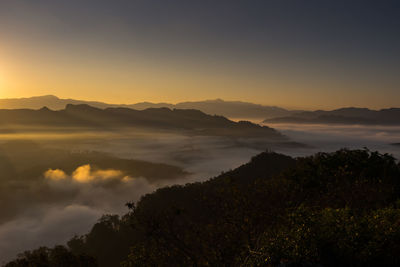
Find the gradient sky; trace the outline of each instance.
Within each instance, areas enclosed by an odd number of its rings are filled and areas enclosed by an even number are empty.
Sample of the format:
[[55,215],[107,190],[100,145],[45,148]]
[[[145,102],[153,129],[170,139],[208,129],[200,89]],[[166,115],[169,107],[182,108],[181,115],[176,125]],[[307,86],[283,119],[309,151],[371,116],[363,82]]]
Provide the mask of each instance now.
[[161,102],[173,102],[219,98],[298,108],[331,108],[347,106],[361,106],[373,108],[400,106],[400,1],[336,0],[246,0],[240,1],[230,0],[210,1],[170,0],[0,0],[0,98],[52,94],[63,97],[121,103],[131,103],[143,101]]

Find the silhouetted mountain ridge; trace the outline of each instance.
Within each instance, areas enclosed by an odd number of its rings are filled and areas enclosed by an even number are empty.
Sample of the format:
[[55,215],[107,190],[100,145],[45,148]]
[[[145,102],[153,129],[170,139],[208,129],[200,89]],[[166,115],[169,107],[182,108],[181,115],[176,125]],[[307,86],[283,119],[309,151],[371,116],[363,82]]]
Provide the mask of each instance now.
[[118,108],[126,108],[140,110],[165,108],[172,109],[190,109],[199,110],[207,114],[224,116],[229,118],[238,119],[242,118],[256,120],[264,120],[265,123],[300,123],[321,124],[331,123],[342,124],[389,125],[396,125],[400,124],[400,108],[390,108],[378,110],[373,110],[366,108],[347,107],[328,111],[324,110],[309,111],[289,110],[274,106],[268,106],[239,101],[225,101],[221,99],[198,101],[181,102],[176,104],[143,102],[132,104],[111,104],[95,101],[87,101],[71,99],[61,99],[53,95],[48,95],[28,98],[12,99],[0,99],[0,107],[4,109],[39,109],[45,106],[52,110],[63,110],[68,104],[77,105],[88,105],[99,109]]
[[266,137],[272,140],[286,140],[286,138],[278,132],[271,128],[247,122],[233,122],[222,116],[211,116],[197,110],[191,109],[184,110],[180,109],[158,108],[151,108],[144,110],[137,110],[119,107],[102,109],[85,104],[76,105],[68,104],[65,109],[57,111],[52,110],[46,107],[36,110],[25,109],[5,110],[0,110],[0,125],[4,128],[10,129],[20,126],[25,128],[32,127],[44,127],[52,129],[57,127],[70,129],[79,128],[106,130],[110,129],[135,127],[166,131],[177,131],[184,133],[198,135],[225,136],[248,137]]
[[142,102],[134,104],[111,104],[95,101],[87,101],[71,99],[61,99],[53,95],[48,95],[42,96],[28,98],[8,99],[0,99],[0,106],[4,109],[38,109],[44,106],[46,106],[54,110],[61,110],[68,104],[75,104],[73,105],[85,104],[102,109],[110,107],[121,107],[130,108],[138,110],[142,110],[150,108],[160,108],[164,107],[172,109],[196,109],[212,115],[216,114],[231,118],[245,118],[262,119],[280,116],[285,116],[291,114],[296,111],[290,111],[279,107],[259,105],[247,102],[235,101],[225,101],[221,99],[190,102],[183,102],[175,104],[165,103],[160,103]]
[[298,123],[321,124],[331,123],[342,124],[354,124],[377,125],[400,125],[400,108],[392,108],[377,110],[371,110],[367,108],[358,108],[351,107],[347,108],[343,108],[330,111],[319,110],[315,111],[308,111],[296,113],[290,116],[278,117],[264,120],[265,123]]

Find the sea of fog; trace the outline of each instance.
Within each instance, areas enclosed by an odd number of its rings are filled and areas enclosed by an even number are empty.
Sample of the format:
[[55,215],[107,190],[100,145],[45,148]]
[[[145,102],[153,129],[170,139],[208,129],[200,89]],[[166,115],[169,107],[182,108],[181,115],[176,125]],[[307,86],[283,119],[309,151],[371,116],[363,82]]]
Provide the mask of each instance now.
[[[120,133],[112,132],[92,133],[94,132],[64,134],[58,133],[32,133],[6,134],[0,135],[0,143],[30,140],[47,149],[57,149],[79,153],[90,151],[106,152],[120,158],[135,159],[152,162],[169,164],[183,168],[189,174],[179,179],[150,182],[143,177],[126,177],[119,175],[119,169],[91,171],[90,166],[75,166],[76,170],[72,172],[57,169],[49,162],[48,167],[50,171],[42,174],[43,177],[31,177],[32,181],[23,184],[19,181],[17,185],[8,180],[0,179],[0,202],[7,205],[9,210],[17,203],[15,211],[10,218],[0,218],[0,264],[13,259],[18,253],[44,246],[53,246],[59,244],[64,244],[75,235],[81,235],[87,233],[96,221],[104,214],[123,214],[128,211],[124,204],[130,201],[138,201],[142,195],[152,192],[161,187],[198,181],[202,181],[245,163],[253,156],[265,150],[265,148],[256,149],[237,144],[234,140],[228,138],[199,136],[193,137],[176,134],[134,131]],[[110,186],[103,182],[105,176],[114,175],[115,177],[107,177],[120,184]],[[36,191],[50,192],[49,196],[37,196]],[[70,196],[72,197],[60,200],[58,196]]]
[[[275,148],[253,145],[244,145],[236,140],[220,137],[190,136],[167,133],[153,133],[137,131],[115,133],[115,132],[68,134],[53,133],[15,134],[0,134],[0,144],[12,140],[32,140],[45,147],[71,151],[97,151],[106,152],[121,158],[142,160],[169,164],[181,167],[190,174],[178,180],[151,183],[142,177],[128,177],[129,182],[116,187],[107,187],[97,183],[79,183],[73,179],[83,178],[78,172],[87,170],[82,166],[76,166],[75,173],[64,173],[60,170],[51,173],[55,178],[46,188],[54,189],[56,195],[59,190],[73,190],[73,198],[52,203],[40,201],[20,210],[6,221],[0,223],[0,264],[14,258],[18,252],[43,246],[52,246],[58,244],[64,244],[74,235],[87,233],[102,214],[122,214],[127,211],[123,204],[129,201],[138,201],[142,195],[153,192],[159,187],[197,181],[203,181],[248,162],[252,156],[269,149],[292,156],[306,156],[320,151],[331,152],[342,148],[361,149],[365,147],[385,153],[389,153],[400,159],[400,147],[390,144],[400,142],[400,127],[323,125],[268,124],[277,129],[294,141],[309,145],[299,148]],[[118,170],[101,170],[91,174],[90,169],[84,174],[95,182],[99,174],[118,173]],[[66,177],[61,185],[57,179],[60,175]],[[120,176],[121,182],[128,178]],[[25,188],[17,187],[20,193]],[[18,198],[12,200],[18,202]]]
[[342,148],[357,149],[367,148],[372,151],[378,151],[381,153],[387,153],[391,154],[398,159],[400,159],[400,147],[392,144],[400,142],[400,126],[380,126],[350,125],[296,124],[269,124],[267,125],[278,130],[295,141],[310,145],[310,148],[306,148],[293,150],[280,149],[279,152],[293,156],[304,156],[320,152],[332,152]]

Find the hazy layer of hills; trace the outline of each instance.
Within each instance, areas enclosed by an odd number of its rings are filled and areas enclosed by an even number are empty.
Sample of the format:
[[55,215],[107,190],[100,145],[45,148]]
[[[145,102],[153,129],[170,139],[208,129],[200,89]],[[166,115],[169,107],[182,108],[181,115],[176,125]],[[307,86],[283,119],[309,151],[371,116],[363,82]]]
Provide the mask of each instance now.
[[396,125],[400,124],[400,108],[393,108],[377,110],[372,110],[365,108],[344,108],[328,111],[322,110],[312,111],[290,110],[273,106],[266,106],[247,102],[235,101],[225,101],[220,99],[191,102],[182,102],[177,104],[144,102],[133,104],[110,104],[101,102],[70,99],[61,99],[55,96],[50,95],[27,98],[11,99],[0,99],[0,107],[3,109],[39,109],[45,106],[53,110],[63,110],[68,104],[79,105],[83,104],[102,109],[119,107],[140,110],[152,108],[187,109],[195,109],[211,115],[220,115],[228,118],[241,119],[264,120],[265,123],[296,123],[319,124],[329,124],[333,123],[340,124],[390,125]]
[[24,109],[0,110],[0,126],[5,131],[9,131],[17,130],[21,127],[26,130],[35,129],[39,128],[53,130],[58,128],[62,131],[71,130],[89,129],[104,130],[111,130],[134,127],[156,130],[179,132],[185,134],[219,136],[246,137],[263,137],[281,141],[286,139],[283,135],[271,128],[244,121],[238,122],[231,121],[221,116],[211,116],[197,110],[187,110],[163,108],[151,108],[144,110],[137,110],[126,108],[109,108],[103,109],[97,108],[84,104],[78,105],[68,104],[65,109],[56,111],[51,110],[45,107],[38,110]]
[[60,110],[65,108],[67,104],[85,104],[102,109],[110,107],[123,107],[141,110],[152,108],[157,108],[166,107],[172,109],[196,109],[212,115],[220,115],[231,118],[245,118],[260,119],[271,118],[281,116],[286,116],[291,114],[295,111],[290,111],[282,108],[271,106],[265,106],[246,102],[234,101],[224,101],[220,99],[194,102],[184,102],[175,104],[163,103],[155,103],[145,102],[127,105],[121,104],[110,104],[93,101],[86,101],[70,99],[61,99],[55,96],[49,95],[28,98],[10,99],[0,99],[0,107],[3,109],[39,109],[45,106],[54,110]]
[[343,108],[330,111],[319,110],[317,111],[305,111],[296,113],[289,116],[286,116],[271,118],[264,120],[265,123],[295,123],[318,124],[353,124],[376,125],[400,125],[400,108],[393,108],[377,110],[372,110],[365,108]]

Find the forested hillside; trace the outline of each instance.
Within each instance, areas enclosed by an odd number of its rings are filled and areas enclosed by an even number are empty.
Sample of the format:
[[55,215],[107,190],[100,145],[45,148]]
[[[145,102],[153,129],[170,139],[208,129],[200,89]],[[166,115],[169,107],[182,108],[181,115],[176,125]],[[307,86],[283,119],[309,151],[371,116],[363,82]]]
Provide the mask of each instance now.
[[400,262],[400,166],[392,156],[366,150],[341,150],[334,153],[319,153],[313,156],[294,159],[290,157],[270,152],[263,153],[255,157],[247,164],[204,182],[164,188],[145,196],[137,203],[128,203],[129,212],[122,217],[107,215],[100,219],[87,235],[75,237],[69,241],[67,247],[45,248],[26,253],[5,266],[119,266],[217,266],[398,266]]

